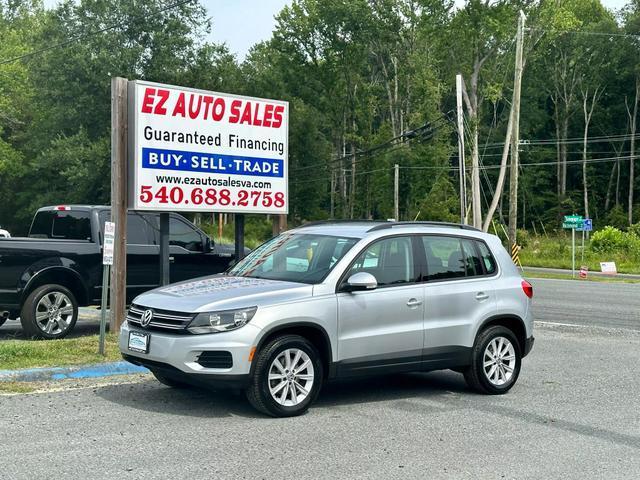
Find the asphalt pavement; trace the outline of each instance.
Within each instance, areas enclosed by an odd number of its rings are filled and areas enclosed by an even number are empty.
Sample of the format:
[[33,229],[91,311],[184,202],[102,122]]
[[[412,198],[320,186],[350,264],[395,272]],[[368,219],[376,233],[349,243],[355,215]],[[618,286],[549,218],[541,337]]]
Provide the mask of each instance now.
[[[468,391],[461,375],[450,371],[390,376],[325,386],[316,405],[305,416],[289,419],[270,419],[255,412],[241,395],[192,389],[171,390],[147,376],[121,377],[117,384],[75,388],[70,390],[0,397],[1,479],[158,479],[175,478],[266,479],[277,478],[314,479],[540,479],[621,479],[640,478],[640,284],[616,284],[533,279],[535,295],[536,343],[533,352],[525,360],[518,384],[505,396],[481,396]],[[77,333],[96,333],[98,326],[96,312],[84,311]],[[9,325],[0,328],[0,338],[20,337],[19,327]]]
[[323,389],[317,405],[301,418],[273,419],[256,414],[241,396],[197,390],[173,390],[144,377],[134,383],[28,395],[1,396],[0,436],[4,439],[0,454],[0,477],[10,479],[165,479],[169,478],[212,479],[450,479],[625,479],[640,478],[640,332],[545,326],[537,329],[535,349],[525,360],[520,380],[508,395],[487,397],[469,392],[460,375],[449,371],[400,375],[332,385]]

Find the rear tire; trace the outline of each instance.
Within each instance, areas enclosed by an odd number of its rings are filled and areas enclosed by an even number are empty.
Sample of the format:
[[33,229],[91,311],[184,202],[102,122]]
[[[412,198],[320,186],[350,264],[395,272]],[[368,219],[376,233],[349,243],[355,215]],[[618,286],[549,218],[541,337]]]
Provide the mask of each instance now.
[[320,356],[312,343],[305,338],[297,335],[284,335],[275,338],[266,344],[256,355],[254,373],[251,378],[249,385],[245,391],[247,398],[254,408],[261,412],[274,417],[289,417],[303,414],[316,399],[322,386],[323,374],[323,367]]
[[522,356],[520,346],[514,333],[509,329],[503,326],[491,326],[478,333],[472,352],[472,363],[464,373],[464,377],[469,387],[480,393],[496,395],[508,392],[516,382],[520,372]]
[[78,318],[78,303],[72,292],[64,286],[53,284],[47,284],[37,288],[28,295],[21,309],[20,318],[23,329],[26,335],[33,338],[52,339],[58,339],[63,338],[73,330]]
[[166,386],[173,388],[182,389],[189,388],[192,386],[187,383],[181,382],[165,376],[154,371],[150,371],[158,381]]

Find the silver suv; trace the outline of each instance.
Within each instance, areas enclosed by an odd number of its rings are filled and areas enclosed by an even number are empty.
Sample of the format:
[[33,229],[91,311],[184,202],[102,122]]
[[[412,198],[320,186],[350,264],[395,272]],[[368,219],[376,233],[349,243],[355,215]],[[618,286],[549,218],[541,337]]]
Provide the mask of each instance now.
[[260,246],[225,274],[170,285],[142,294],[134,300],[120,335],[120,348],[125,360],[149,368],[159,381],[174,388],[191,384],[242,390],[255,408],[271,416],[291,416],[303,413],[317,397],[323,383],[331,379],[383,373],[452,369],[462,373],[471,389],[488,394],[504,394],[517,382],[522,358],[530,352],[534,341],[531,311],[532,286],[522,278],[498,238],[463,225],[428,222],[329,222],[308,225],[286,232]]

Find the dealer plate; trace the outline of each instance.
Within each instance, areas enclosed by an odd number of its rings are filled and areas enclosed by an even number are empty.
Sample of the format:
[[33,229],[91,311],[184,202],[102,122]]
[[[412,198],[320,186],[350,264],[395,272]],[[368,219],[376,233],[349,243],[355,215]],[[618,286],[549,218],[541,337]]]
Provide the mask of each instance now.
[[128,346],[129,350],[142,353],[148,353],[150,340],[151,335],[147,333],[142,333],[131,331],[129,334]]

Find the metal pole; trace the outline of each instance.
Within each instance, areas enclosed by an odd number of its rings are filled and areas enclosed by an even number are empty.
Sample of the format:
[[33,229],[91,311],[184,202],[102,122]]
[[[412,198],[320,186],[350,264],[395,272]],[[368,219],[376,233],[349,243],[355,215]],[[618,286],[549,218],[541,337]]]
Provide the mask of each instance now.
[[575,227],[573,227],[572,230],[572,278],[575,278]]
[[106,333],[107,311],[107,303],[109,288],[109,283],[110,265],[104,265],[103,268],[102,289],[101,306],[100,336],[99,337],[99,355],[105,355],[105,339]]
[[394,220],[399,222],[399,165],[395,163],[394,168]]
[[160,213],[160,264],[159,262],[160,270],[160,286],[168,285],[170,282],[170,250],[169,241],[170,229],[169,231],[170,218],[169,213]]
[[581,264],[585,263],[584,262],[584,257],[585,239],[585,232],[586,231],[582,230],[582,238],[581,257]]
[[465,153],[464,144],[463,110],[462,99],[462,75],[458,74],[456,77],[456,92],[457,114],[458,144],[459,178],[460,213],[462,225],[466,223],[466,212],[467,208],[466,189]]
[[126,312],[126,243],[127,221],[127,199],[128,117],[128,82],[126,78],[116,77],[111,79],[111,222],[116,223],[116,235],[114,243],[114,253],[111,283],[112,287],[110,294],[110,323],[111,331],[115,333],[119,332],[120,326],[124,320]]
[[240,261],[244,256],[244,227],[245,219],[244,214],[235,214],[234,224],[235,236],[235,255],[236,263]]

